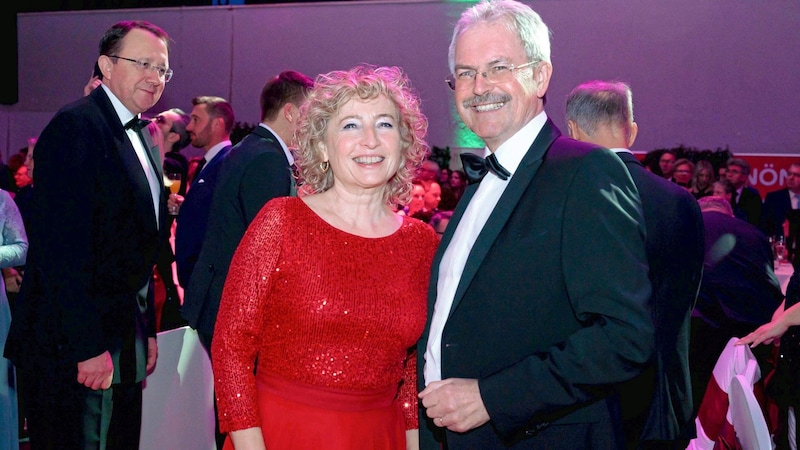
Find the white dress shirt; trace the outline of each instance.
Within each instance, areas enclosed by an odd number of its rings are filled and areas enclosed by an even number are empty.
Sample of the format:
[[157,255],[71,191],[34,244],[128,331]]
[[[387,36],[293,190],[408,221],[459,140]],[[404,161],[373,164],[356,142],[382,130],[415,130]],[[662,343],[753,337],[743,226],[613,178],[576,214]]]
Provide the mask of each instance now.
[[442,336],[467,259],[476,240],[526,153],[548,119],[545,113],[541,112],[513,136],[499,147],[494,153],[499,163],[511,173],[509,180],[502,180],[489,171],[479,185],[477,190],[471,199],[443,255],[438,268],[439,272],[437,287],[437,295],[425,355],[424,377],[426,385],[433,381],[441,380],[441,344]]
[[[149,150],[145,148],[145,145],[135,130],[127,128],[126,133],[134,149],[149,184],[153,201],[153,205],[157,224],[159,223],[159,206],[160,198],[163,188],[163,180],[159,178],[155,168],[152,164],[148,155]],[[136,116],[131,113],[111,91],[106,85],[102,84],[99,86],[104,89],[123,125],[127,123]],[[141,132],[148,132],[145,129]]]
[[267,130],[275,137],[282,148],[287,158],[290,167],[294,164],[294,158],[292,152],[288,148],[286,144],[277,133],[266,124],[264,123],[260,123],[259,126],[264,128]]

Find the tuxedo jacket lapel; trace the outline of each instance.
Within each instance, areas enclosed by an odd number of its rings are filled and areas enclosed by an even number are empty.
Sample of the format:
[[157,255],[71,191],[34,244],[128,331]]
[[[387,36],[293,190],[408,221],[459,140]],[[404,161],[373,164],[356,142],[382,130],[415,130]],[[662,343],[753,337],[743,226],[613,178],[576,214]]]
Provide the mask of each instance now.
[[[456,291],[450,313],[455,310],[487,254],[533,179],[542,163],[546,151],[560,134],[549,119],[546,123],[526,153],[498,202],[476,240],[466,262],[459,284]],[[458,203],[464,206],[457,220],[460,220],[469,199]],[[450,231],[451,233],[457,227],[453,226]]]
[[[148,230],[153,230],[157,229],[157,223],[155,213],[153,207],[152,196],[149,183],[134,149],[125,131],[120,124],[116,142],[117,151],[124,168],[125,174],[129,179],[131,183],[135,185],[135,190],[139,195],[136,196],[134,207],[137,217],[142,217]],[[147,153],[151,154],[148,148]]]
[[163,177],[163,171],[162,158],[159,147],[153,143],[151,134],[146,129],[140,132],[151,162],[158,178],[160,181]]

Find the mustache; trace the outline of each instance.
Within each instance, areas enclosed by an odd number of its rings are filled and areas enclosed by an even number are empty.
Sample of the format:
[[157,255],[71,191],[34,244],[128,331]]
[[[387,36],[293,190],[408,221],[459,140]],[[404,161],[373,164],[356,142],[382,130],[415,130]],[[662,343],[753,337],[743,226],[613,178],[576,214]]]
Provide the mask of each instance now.
[[509,102],[511,99],[510,95],[503,93],[504,94],[494,93],[489,92],[483,95],[472,97],[463,101],[462,104],[464,108],[468,108],[476,106],[480,104],[491,103]]

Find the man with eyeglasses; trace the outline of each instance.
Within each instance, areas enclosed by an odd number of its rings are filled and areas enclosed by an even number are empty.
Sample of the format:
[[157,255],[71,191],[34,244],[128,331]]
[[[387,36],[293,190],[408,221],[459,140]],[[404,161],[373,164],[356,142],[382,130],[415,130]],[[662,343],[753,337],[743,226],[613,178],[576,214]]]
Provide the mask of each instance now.
[[485,160],[467,159],[471,183],[456,208],[433,261],[426,328],[417,349],[420,390],[420,449],[604,449],[621,447],[621,418],[614,393],[616,385],[639,374],[651,359],[654,349],[654,328],[647,307],[651,291],[644,241],[645,231],[639,194],[624,164],[610,150],[564,137],[543,110],[551,73],[549,29],[529,6],[513,0],[483,1],[465,11],[454,29],[449,55],[456,108],[463,122],[485,142],[489,155]]
[[757,190],[748,185],[748,177],[750,173],[750,165],[746,160],[739,158],[732,158],[726,162],[726,177],[733,185],[735,189],[732,199],[732,207],[741,209],[747,215],[747,221],[759,228],[762,227],[761,219],[762,213],[762,200],[760,195]]
[[101,38],[98,65],[104,81],[88,95],[62,108],[40,134],[36,147],[36,180],[25,279],[15,308],[5,354],[15,364],[24,380],[23,391],[32,448],[83,448],[138,449],[142,408],[142,381],[155,366],[157,351],[152,289],[153,268],[158,250],[167,238],[166,211],[160,156],[139,115],[155,105],[172,75],[169,65],[169,35],[159,27],[146,21],[122,21],[111,26]]
[[790,210],[796,210],[800,209],[800,162],[796,162],[791,164],[786,174],[786,187],[767,193],[763,205],[764,230],[768,236],[784,236],[784,223]]

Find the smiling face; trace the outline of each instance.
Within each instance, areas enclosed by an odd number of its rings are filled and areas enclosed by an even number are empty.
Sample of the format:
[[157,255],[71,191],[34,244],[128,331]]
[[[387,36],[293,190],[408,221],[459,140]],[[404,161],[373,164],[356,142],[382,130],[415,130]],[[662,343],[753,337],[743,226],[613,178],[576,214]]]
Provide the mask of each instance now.
[[465,88],[457,87],[455,94],[456,107],[463,122],[486,143],[490,150],[494,150],[518,131],[543,109],[543,98],[549,83],[551,67],[546,61],[513,71],[513,76],[506,81],[494,84],[490,83],[481,73],[496,65],[511,66],[520,66],[529,62],[520,39],[501,22],[490,22],[477,24],[463,32],[456,41],[455,54],[455,72],[466,70],[474,70],[478,72],[473,83]]
[[382,190],[397,171],[402,161],[402,144],[400,135],[399,112],[393,101],[385,96],[381,95],[374,99],[364,100],[356,98],[345,103],[329,122],[325,140],[321,145],[324,160],[329,161],[334,180],[334,186],[357,190]]
[[[103,82],[118,98],[128,110],[135,114],[143,113],[155,105],[162,95],[166,81],[153,71],[140,69],[135,63],[123,59],[101,56],[98,61],[104,76]],[[146,30],[138,29],[133,29],[121,40],[121,46],[116,56],[147,62],[154,66],[169,68],[167,44],[160,38]]]

